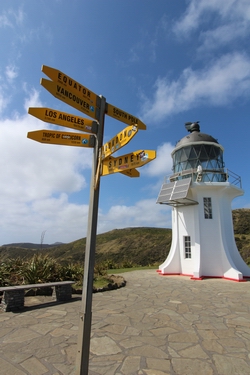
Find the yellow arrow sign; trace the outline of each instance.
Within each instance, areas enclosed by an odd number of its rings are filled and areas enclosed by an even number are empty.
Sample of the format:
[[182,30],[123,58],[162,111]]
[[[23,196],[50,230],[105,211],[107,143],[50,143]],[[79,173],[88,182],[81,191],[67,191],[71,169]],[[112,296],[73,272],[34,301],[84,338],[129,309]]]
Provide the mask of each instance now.
[[120,173],[132,178],[135,177],[140,177],[140,174],[138,170],[134,168],[135,169],[131,169],[120,172]]
[[108,103],[106,105],[106,114],[116,119],[129,125],[137,125],[138,129],[145,130],[146,130],[146,125],[140,120],[134,116]]
[[62,85],[58,83],[42,78],[40,82],[42,86],[46,89],[54,96],[60,100],[73,107],[82,112],[95,119],[98,119],[98,109],[95,105],[91,105],[81,97],[70,90],[67,89]]
[[70,91],[79,97],[83,99],[91,105],[100,107],[100,97],[90,90],[70,77],[58,70],[47,66],[46,65],[42,65],[42,72],[47,75],[50,79],[56,83],[60,84],[64,89],[66,89]]
[[62,112],[49,108],[43,108],[31,107],[28,109],[28,113],[41,120],[49,123],[79,130],[84,132],[97,134],[98,126],[97,122],[90,119],[88,119]]
[[118,150],[127,144],[135,135],[138,131],[138,130],[137,126],[132,125],[125,128],[108,142],[103,145],[102,150],[102,159],[104,159]]
[[87,147],[92,147],[92,149],[95,145],[95,135],[77,133],[69,132],[64,132],[49,130],[40,130],[36,131],[28,132],[27,137],[38,142],[42,143],[62,145],[70,146]]
[[133,152],[129,154],[123,155],[119,157],[113,158],[115,157],[110,156],[103,160],[102,165],[103,165],[102,172],[102,176],[114,173],[121,172],[135,168],[140,167],[148,163],[156,158],[156,151],[152,150],[139,150]]

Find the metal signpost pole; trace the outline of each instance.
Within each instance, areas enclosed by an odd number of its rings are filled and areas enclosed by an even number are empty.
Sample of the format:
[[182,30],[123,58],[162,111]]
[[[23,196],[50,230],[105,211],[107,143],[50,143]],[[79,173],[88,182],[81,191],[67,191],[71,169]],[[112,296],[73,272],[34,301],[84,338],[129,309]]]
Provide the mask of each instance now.
[[103,143],[104,121],[106,101],[105,97],[100,97],[101,100],[99,118],[99,127],[97,135],[97,141],[94,150],[90,194],[88,222],[88,229],[86,241],[83,288],[82,293],[82,300],[80,313],[78,341],[76,365],[76,375],[88,375],[89,359],[92,313],[92,301],[93,287],[94,269],[95,257],[96,237],[98,214],[98,208],[100,184],[99,176],[100,168],[99,164],[101,161],[100,156],[101,148]]

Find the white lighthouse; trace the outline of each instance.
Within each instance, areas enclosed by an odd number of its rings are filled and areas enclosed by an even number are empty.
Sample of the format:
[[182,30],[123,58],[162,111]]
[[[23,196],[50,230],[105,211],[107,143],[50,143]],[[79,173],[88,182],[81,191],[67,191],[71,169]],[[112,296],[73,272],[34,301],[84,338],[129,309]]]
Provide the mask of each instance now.
[[159,266],[158,272],[163,275],[189,275],[193,279],[201,279],[207,277],[219,277],[243,282],[244,277],[250,277],[250,269],[241,257],[235,243],[232,217],[231,202],[234,198],[243,194],[240,177],[233,173],[234,180],[231,184],[228,179],[233,175],[224,168],[223,155],[223,147],[211,136],[200,132],[200,127],[197,121],[196,123],[186,123],[186,128],[190,133],[179,141],[172,153],[173,163],[173,174],[167,182],[163,184],[156,203],[172,205],[172,242],[169,254],[164,263]]

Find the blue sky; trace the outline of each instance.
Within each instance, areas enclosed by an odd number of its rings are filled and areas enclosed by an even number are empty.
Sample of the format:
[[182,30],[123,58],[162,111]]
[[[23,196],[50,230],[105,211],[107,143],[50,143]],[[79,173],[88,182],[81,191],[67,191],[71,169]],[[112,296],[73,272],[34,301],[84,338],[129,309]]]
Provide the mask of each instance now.
[[[101,177],[99,208],[98,234],[117,228],[141,226],[171,228],[171,207],[155,204],[164,177],[170,175],[172,164],[171,153],[177,141],[187,134],[183,123],[200,120],[201,131],[215,137],[224,148],[225,167],[241,176],[244,195],[235,199],[232,204],[232,208],[250,207],[250,178],[247,164],[250,157],[249,137],[250,93],[250,0],[196,0],[180,1],[164,0],[150,1],[84,0],[62,1],[31,0],[19,1],[9,0],[0,4],[0,168],[1,172],[0,193],[0,245],[13,242],[40,242],[41,234],[45,231],[44,243],[70,242],[86,236],[92,159],[92,149],[42,144],[27,139],[27,132],[42,129],[68,130],[40,121],[27,113],[29,107],[47,107],[87,118],[87,116],[55,98],[39,84],[41,78],[48,78],[41,71],[41,66],[46,65],[59,70],[99,95],[103,95],[109,103],[140,118],[147,126],[147,130],[140,130],[132,140],[114,156],[125,154],[142,149],[157,150],[157,159],[139,169],[141,177],[133,179],[117,173]],[[108,141],[123,129],[126,125],[105,115],[104,142]]]

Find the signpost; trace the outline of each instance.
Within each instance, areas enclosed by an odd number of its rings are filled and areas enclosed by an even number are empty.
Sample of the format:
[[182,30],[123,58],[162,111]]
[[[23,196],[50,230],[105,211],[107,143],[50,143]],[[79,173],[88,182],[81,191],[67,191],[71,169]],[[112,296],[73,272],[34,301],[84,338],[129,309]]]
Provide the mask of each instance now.
[[156,158],[156,151],[152,150],[140,150],[124,155],[115,158],[113,157],[109,157],[105,159],[104,158],[102,165],[103,165],[102,176],[106,175],[133,169],[134,168],[140,167],[148,163]]
[[98,123],[95,121],[63,112],[49,108],[45,108],[29,107],[28,113],[32,115],[45,122],[51,123],[55,125],[59,125],[65,127],[71,128],[85,132],[97,134]]
[[[156,152],[152,150],[141,150],[117,157],[110,156],[129,142],[140,129],[146,130],[146,125],[134,116],[107,103],[105,98],[97,95],[65,74],[53,68],[43,65],[41,70],[52,80],[41,79],[42,86],[58,99],[93,118],[98,122],[69,114],[48,108],[29,108],[29,113],[43,121],[83,131],[89,133],[96,133],[96,135],[48,130],[41,130],[29,132],[27,136],[31,139],[42,143],[93,148],[93,159],[90,189],[90,197],[84,268],[84,275],[81,307],[80,312],[76,367],[76,375],[88,375],[90,342],[92,313],[92,299],[97,225],[100,182],[98,177],[118,172],[130,177],[139,177],[140,175],[136,168],[144,165],[156,158]],[[105,114],[129,125],[103,146],[104,126]]]
[[106,114],[120,121],[129,125],[137,125],[138,129],[142,130],[146,130],[146,125],[140,120],[136,117],[112,105],[107,103],[106,106]]
[[51,130],[40,130],[36,131],[28,132],[27,137],[38,142],[43,143],[61,145],[69,146],[88,147],[92,147],[92,149],[95,145],[95,136],[86,134],[69,132],[63,132]]

